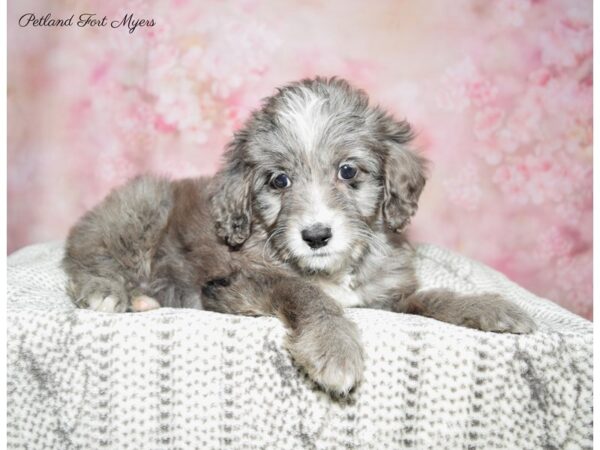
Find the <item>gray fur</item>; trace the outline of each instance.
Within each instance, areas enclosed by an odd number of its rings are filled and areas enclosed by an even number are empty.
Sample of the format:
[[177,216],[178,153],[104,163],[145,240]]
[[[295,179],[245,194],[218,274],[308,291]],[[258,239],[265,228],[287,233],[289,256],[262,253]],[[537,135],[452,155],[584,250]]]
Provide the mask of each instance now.
[[[69,292],[77,306],[106,311],[142,310],[139,299],[154,298],[160,306],[201,308],[235,314],[278,316],[289,329],[287,348],[312,379],[331,392],[345,394],[361,380],[363,368],[363,354],[356,326],[343,316],[343,306],[384,308],[398,312],[419,314],[452,323],[488,331],[531,332],[536,326],[522,310],[496,295],[462,295],[447,291],[419,291],[413,264],[414,252],[402,233],[415,211],[426,177],[426,161],[409,148],[413,133],[407,121],[397,121],[378,107],[370,105],[366,94],[342,80],[317,78],[293,83],[281,89],[256,110],[226,150],[224,168],[211,179],[170,181],[152,176],[141,177],[113,192],[74,226],[68,238],[64,266],[70,278]],[[302,236],[303,229],[331,229],[331,238],[321,248],[312,248]],[[342,168],[353,173],[351,180],[342,177]],[[284,174],[284,188],[275,183]]]

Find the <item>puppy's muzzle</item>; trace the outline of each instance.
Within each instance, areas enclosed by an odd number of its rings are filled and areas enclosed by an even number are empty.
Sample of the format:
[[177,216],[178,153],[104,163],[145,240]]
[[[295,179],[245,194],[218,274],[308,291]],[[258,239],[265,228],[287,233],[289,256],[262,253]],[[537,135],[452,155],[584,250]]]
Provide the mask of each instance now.
[[317,223],[305,229],[301,232],[302,239],[307,243],[307,245],[313,249],[317,249],[326,246],[332,236],[331,228],[324,225],[320,223]]

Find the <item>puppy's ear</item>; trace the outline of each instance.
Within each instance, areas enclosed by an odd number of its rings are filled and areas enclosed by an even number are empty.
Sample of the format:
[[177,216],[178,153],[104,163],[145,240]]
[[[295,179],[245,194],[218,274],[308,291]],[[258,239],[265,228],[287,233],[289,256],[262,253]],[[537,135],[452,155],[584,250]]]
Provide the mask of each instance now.
[[411,127],[406,121],[396,121],[390,116],[382,112],[378,119],[380,142],[384,144],[386,150],[384,174],[384,196],[382,204],[382,215],[387,227],[396,232],[403,232],[418,208],[418,201],[426,181],[426,175],[427,161],[410,149],[409,145],[414,137]]
[[251,191],[252,173],[246,159],[246,148],[247,140],[244,131],[235,135],[234,139],[229,145],[224,157],[224,166],[214,177],[212,185],[211,200],[211,210],[216,226],[217,235],[232,247],[239,247],[247,240],[251,232],[251,222],[252,212]]

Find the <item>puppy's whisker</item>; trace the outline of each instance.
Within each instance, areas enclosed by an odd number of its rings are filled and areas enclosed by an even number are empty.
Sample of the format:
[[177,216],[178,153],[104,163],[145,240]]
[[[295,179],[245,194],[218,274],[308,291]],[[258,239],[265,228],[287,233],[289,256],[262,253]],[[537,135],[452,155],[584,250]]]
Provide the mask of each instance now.
[[369,244],[371,244],[376,247],[381,251],[385,253],[387,252],[386,250],[390,245],[380,237],[361,222],[354,220],[349,221],[355,228],[354,232],[357,237],[361,237]]
[[381,237],[369,229],[364,226],[363,227],[357,226],[357,233],[362,237],[363,237],[371,243],[377,245],[382,249],[389,249],[389,243]]
[[270,250],[270,244],[273,239],[277,236],[283,234],[287,231],[287,227],[279,227],[272,232],[267,239],[263,245],[262,256],[263,264],[273,267],[273,265],[270,260],[273,260],[277,255],[277,249],[273,249],[273,251],[269,255],[270,259],[268,262],[265,255],[268,250]]
[[384,255],[388,254],[390,250],[389,244],[380,238],[371,233],[366,232],[361,230],[359,230],[355,233],[357,237],[362,238],[368,245],[373,247],[376,250]]
[[[262,257],[262,260],[265,265],[271,266],[270,260],[269,262],[268,262],[266,258],[266,253],[269,249],[270,251],[269,245],[273,238],[277,235],[278,231],[276,229],[276,231],[269,235],[269,236],[265,242],[264,241],[263,248],[261,253]],[[273,252],[270,252],[269,257],[269,259],[271,259],[273,255]]]

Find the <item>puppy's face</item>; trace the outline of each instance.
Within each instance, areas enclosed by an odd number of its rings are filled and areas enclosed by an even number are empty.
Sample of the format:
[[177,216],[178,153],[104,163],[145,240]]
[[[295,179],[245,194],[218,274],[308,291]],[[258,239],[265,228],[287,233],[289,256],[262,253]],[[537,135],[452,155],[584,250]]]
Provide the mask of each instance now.
[[372,235],[370,227],[376,218],[383,192],[383,160],[376,152],[364,117],[339,102],[343,99],[335,99],[309,89],[298,89],[282,93],[272,101],[272,105],[263,110],[264,117],[275,126],[252,133],[252,142],[248,154],[256,171],[252,191],[254,199],[254,213],[271,233],[270,245],[282,259],[291,261],[301,268],[311,271],[331,271],[341,267],[349,260],[360,256]]
[[[236,195],[245,198],[248,222],[260,223],[268,232],[267,245],[282,259],[305,271],[329,273],[343,268],[356,259],[370,246],[377,244],[374,228],[384,222],[394,229],[403,228],[416,208],[416,200],[424,182],[422,160],[402,147],[411,138],[410,129],[405,122],[396,122],[379,109],[370,107],[365,95],[342,81],[317,79],[296,83],[281,89],[276,95],[266,100],[263,108],[255,113],[233,142],[228,155],[228,165],[222,174],[231,183],[234,176],[241,189]],[[225,222],[217,218],[218,226]]]

